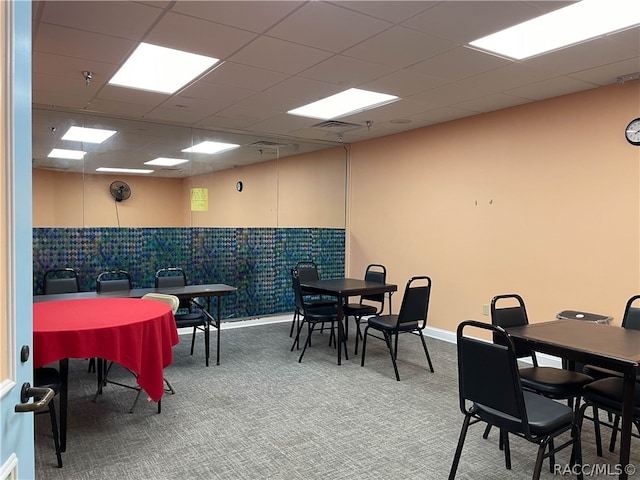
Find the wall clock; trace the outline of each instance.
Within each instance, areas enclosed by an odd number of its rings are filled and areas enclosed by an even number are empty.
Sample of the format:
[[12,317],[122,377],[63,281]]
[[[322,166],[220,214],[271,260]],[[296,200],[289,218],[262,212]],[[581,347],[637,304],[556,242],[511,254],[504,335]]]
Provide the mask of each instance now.
[[625,136],[628,142],[635,146],[640,146],[640,118],[636,118],[630,122],[627,126],[625,130]]
[[243,190],[243,183],[240,181],[239,180],[236,184],[236,189],[239,193],[240,192]]

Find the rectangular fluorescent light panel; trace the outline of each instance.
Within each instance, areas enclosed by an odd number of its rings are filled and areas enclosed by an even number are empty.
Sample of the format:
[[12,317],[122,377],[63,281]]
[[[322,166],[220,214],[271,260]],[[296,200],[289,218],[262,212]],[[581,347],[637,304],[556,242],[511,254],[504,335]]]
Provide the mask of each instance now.
[[478,49],[519,60],[555,50],[640,24],[640,5],[637,0],[617,0],[613,1],[595,0],[584,0],[471,42],[470,45]]
[[102,143],[116,133],[116,131],[74,126],[73,126],[63,135],[62,140],[76,141],[88,143],[94,143],[98,144]]
[[155,170],[147,169],[133,169],[125,168],[99,167],[95,170],[98,172],[106,172],[119,173],[142,174],[148,174],[153,172]]
[[175,92],[219,61],[219,59],[191,53],[145,43],[141,43],[109,82],[109,84],[138,89],[170,94]]
[[174,166],[188,162],[190,160],[161,157],[155,159],[150,161],[144,162],[145,165],[162,166],[169,167]]
[[298,108],[291,110],[286,113],[290,114],[319,119],[327,120],[363,111],[381,106],[392,102],[398,100],[397,96],[369,91],[353,88],[347,90]]
[[220,142],[209,141],[205,141],[190,147],[182,150],[182,152],[195,153],[212,154],[219,153],[223,151],[233,149],[241,146],[237,144],[224,143]]
[[55,158],[77,160],[82,160],[84,156],[85,156],[87,152],[77,150],[59,149],[54,148],[47,156],[50,158]]

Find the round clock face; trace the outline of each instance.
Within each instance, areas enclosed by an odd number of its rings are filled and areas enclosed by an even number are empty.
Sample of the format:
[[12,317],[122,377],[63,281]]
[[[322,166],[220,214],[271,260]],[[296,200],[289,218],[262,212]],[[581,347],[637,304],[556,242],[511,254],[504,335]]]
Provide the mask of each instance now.
[[625,132],[625,136],[628,142],[636,146],[640,146],[640,118],[636,118],[630,122],[626,128]]
[[240,181],[239,180],[236,184],[236,188],[238,192],[241,192],[243,189],[243,183]]

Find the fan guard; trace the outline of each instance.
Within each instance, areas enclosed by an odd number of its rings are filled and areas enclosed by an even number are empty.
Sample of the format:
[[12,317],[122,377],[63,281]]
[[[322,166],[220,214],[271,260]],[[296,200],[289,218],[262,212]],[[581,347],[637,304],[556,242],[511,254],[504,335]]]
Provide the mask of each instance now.
[[115,201],[120,202],[127,199],[131,196],[131,190],[128,184],[122,181],[115,181],[111,183],[109,189],[110,193],[115,200]]

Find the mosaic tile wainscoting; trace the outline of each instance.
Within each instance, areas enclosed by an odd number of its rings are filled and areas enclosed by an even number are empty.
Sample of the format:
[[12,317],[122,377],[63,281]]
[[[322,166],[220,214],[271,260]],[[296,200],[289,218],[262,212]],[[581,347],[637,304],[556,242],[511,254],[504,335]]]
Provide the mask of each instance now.
[[153,287],[155,271],[165,267],[183,267],[190,283],[224,283],[238,288],[237,294],[224,298],[222,305],[223,318],[248,318],[294,311],[294,304],[290,281],[290,270],[300,260],[312,260],[318,263],[321,279],[344,276],[345,252],[345,233],[344,229],[298,228],[281,229],[277,228],[34,228],[33,233],[33,256],[34,294],[42,294],[42,278],[47,269],[70,267],[78,272],[81,291],[95,290],[95,279],[101,271],[123,269],[131,274],[134,288]]

